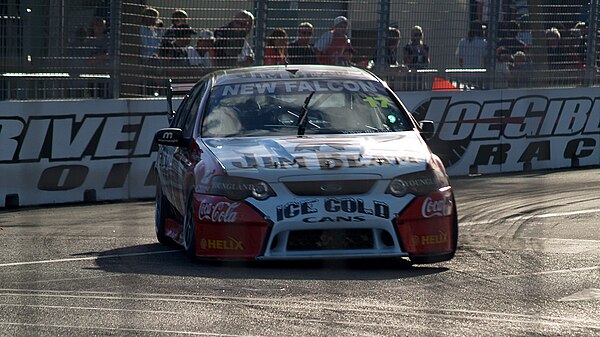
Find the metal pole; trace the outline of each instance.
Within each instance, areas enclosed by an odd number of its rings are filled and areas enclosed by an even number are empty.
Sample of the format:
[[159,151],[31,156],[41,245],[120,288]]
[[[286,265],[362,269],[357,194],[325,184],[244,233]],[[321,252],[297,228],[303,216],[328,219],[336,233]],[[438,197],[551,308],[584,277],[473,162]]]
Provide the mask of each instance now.
[[112,0],[110,3],[110,39],[111,47],[109,51],[109,59],[111,60],[110,75],[111,94],[112,98],[120,98],[120,55],[121,9],[120,5],[122,1]]
[[487,36],[489,49],[488,50],[488,59],[491,61],[487,70],[488,74],[487,78],[488,80],[488,88],[494,89],[496,86],[496,62],[496,50],[498,35],[498,24],[500,13],[499,8],[502,0],[491,0],[488,9]]
[[587,36],[586,75],[586,79],[585,83],[588,87],[594,85],[597,66],[596,63],[597,40],[598,32],[597,34],[598,26],[598,12],[599,0],[590,0],[589,17],[588,32]]
[[268,0],[256,0],[256,8],[255,39],[255,65],[264,65],[265,47],[265,43],[267,22]]
[[387,39],[389,26],[389,22],[390,0],[379,0],[378,13],[378,23],[377,42],[376,59],[376,63],[375,68],[376,72],[383,72],[386,67],[385,62],[385,57],[387,46]]

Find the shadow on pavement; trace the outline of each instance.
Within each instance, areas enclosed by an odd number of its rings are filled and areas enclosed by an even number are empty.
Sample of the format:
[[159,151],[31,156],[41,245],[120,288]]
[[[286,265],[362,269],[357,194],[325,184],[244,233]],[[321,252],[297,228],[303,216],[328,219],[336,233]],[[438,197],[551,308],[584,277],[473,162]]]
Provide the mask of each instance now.
[[165,246],[157,243],[126,247],[100,252],[91,252],[82,254],[78,256],[92,256],[97,255],[96,264],[99,269],[113,273],[123,273],[180,276],[227,279],[316,280],[375,280],[398,279],[420,277],[445,272],[447,268],[433,266],[412,266],[407,260],[399,259],[365,259],[343,260],[287,261],[227,261],[205,260],[193,261],[175,246]]

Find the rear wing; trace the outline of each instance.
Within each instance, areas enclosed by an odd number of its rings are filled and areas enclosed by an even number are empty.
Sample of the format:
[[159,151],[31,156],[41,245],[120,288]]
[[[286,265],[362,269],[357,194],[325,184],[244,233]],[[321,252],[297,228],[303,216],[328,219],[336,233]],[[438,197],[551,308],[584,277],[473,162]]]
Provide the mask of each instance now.
[[173,108],[173,97],[177,95],[188,94],[193,87],[197,83],[173,83],[171,79],[167,79],[167,99],[168,109],[169,121],[173,118],[175,114],[175,110]]

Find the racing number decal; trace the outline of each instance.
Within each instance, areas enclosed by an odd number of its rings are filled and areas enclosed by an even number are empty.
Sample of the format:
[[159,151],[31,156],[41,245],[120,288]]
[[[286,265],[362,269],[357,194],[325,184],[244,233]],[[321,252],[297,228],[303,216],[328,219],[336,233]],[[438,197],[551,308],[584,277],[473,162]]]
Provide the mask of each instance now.
[[389,107],[391,102],[389,98],[387,97],[366,97],[366,98],[362,100],[366,102],[373,108],[375,108],[379,107],[383,108],[387,108]]

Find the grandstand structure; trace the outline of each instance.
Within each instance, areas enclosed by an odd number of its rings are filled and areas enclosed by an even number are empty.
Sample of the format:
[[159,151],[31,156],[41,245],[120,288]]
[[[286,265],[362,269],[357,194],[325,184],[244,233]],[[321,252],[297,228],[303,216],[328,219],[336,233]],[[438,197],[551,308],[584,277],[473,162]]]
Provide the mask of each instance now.
[[[188,15],[188,25],[197,32],[203,29],[214,30],[227,24],[238,10],[248,10],[255,15],[255,24],[247,38],[255,53],[255,65],[263,64],[266,37],[277,27],[287,30],[291,42],[296,38],[296,27],[302,22],[311,22],[315,29],[315,38],[330,29],[334,18],[341,15],[347,17],[350,23],[348,34],[354,48],[351,61],[356,67],[368,67],[371,60],[382,60],[389,26],[401,30],[401,42],[398,52],[402,56],[402,46],[409,41],[411,28],[417,25],[423,28],[425,42],[430,48],[430,64],[416,69],[399,65],[387,66],[378,61],[372,70],[398,91],[416,91],[431,90],[436,79],[443,78],[460,90],[483,90],[513,88],[586,87],[597,85],[599,81],[598,11],[600,6],[598,0],[425,0],[415,1],[393,0],[298,0],[294,1],[260,0],[189,1],[181,0],[5,0],[0,5],[0,100],[75,99],[156,97],[164,94],[163,87],[167,79],[183,82],[193,81],[218,67],[174,65],[159,57],[155,63],[144,62],[140,54],[143,11],[147,6],[157,9],[166,28],[171,24],[171,14],[177,9],[184,9]],[[475,20],[483,22],[488,43],[486,67],[464,68],[459,66],[456,50],[461,39],[467,37],[470,24]],[[506,36],[518,36],[526,42],[526,61],[529,65],[517,73],[512,54],[500,63],[498,56]],[[94,62],[100,45],[97,39],[89,43],[93,23],[100,19],[105,25],[105,57],[99,62]],[[549,29],[560,33],[560,48],[552,48],[547,36]],[[196,37],[192,36],[191,44],[195,45]]]

